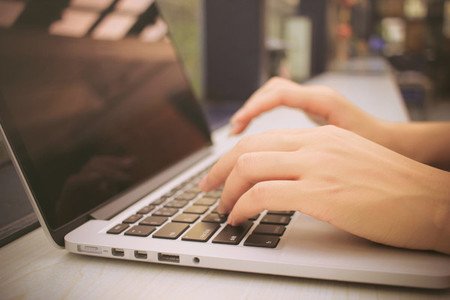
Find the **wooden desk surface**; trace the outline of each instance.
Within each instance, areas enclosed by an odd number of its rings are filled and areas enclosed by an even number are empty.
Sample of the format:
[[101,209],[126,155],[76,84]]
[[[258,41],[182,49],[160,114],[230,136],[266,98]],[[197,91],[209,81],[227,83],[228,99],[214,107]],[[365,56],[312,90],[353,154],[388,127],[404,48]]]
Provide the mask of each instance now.
[[[444,299],[450,299],[450,289],[439,291],[360,284],[306,279],[184,267],[143,263],[83,256],[68,253],[67,251],[54,248],[46,238],[41,227],[0,249],[0,299],[59,299],[63,298],[74,299],[134,299],[138,298],[149,299],[277,299]],[[407,119],[406,113],[391,78],[387,76],[361,76],[334,74],[325,74],[312,82],[329,85],[337,89],[364,109],[376,115],[394,121],[403,121]]]

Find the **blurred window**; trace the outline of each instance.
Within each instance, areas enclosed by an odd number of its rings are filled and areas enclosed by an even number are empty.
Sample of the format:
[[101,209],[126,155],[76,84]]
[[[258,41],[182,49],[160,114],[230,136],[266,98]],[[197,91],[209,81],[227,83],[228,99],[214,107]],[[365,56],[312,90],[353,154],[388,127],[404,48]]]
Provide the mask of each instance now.
[[405,0],[404,5],[404,14],[407,18],[412,19],[422,19],[426,17],[427,15],[427,6],[425,1],[423,0]]

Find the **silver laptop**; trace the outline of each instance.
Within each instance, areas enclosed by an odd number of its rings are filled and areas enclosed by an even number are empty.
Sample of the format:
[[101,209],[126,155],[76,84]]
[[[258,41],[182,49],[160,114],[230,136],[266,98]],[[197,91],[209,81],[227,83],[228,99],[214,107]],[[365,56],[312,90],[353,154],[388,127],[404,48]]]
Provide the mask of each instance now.
[[[216,160],[237,141],[228,137],[224,128],[211,135],[199,104],[195,99],[171,44],[167,42],[144,43],[129,38],[114,42],[88,39],[76,39],[49,35],[44,32],[0,31],[0,118],[3,137],[7,142],[11,157],[42,226],[54,244],[76,254],[185,266],[334,280],[428,288],[450,288],[450,256],[431,252],[403,250],[376,244],[346,233],[295,211],[265,211],[237,227],[226,226],[226,217],[215,212],[221,190],[203,193],[196,185]],[[249,132],[278,127],[276,119],[297,127],[298,114],[287,110],[277,110],[258,120]]]

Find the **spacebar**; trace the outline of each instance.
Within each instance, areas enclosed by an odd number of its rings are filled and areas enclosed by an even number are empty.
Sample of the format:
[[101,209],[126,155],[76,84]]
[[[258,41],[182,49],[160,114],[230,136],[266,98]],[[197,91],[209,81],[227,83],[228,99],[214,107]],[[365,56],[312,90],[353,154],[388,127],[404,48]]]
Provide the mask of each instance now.
[[254,222],[248,221],[238,226],[236,226],[226,225],[222,231],[213,239],[212,243],[226,244],[235,245],[239,244],[250,229],[252,227],[253,223]]

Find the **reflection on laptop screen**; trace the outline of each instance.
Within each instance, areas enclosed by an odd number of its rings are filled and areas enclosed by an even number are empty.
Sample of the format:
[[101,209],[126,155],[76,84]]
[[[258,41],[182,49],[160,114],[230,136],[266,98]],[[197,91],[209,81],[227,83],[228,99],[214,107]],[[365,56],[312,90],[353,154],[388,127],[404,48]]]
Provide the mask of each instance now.
[[[50,228],[54,229],[93,209],[108,200],[141,183],[180,160],[210,144],[208,129],[170,43],[163,39],[156,38],[160,29],[147,27],[141,24],[150,10],[144,7],[137,11],[106,16],[96,12],[96,8],[77,11],[66,7],[59,7],[56,14],[48,23],[42,22],[28,24],[26,17],[33,11],[25,11],[12,26],[0,30],[0,115],[3,126],[15,152],[20,158],[24,172]],[[70,18],[84,21],[76,22],[81,28],[70,26]],[[118,33],[114,30],[115,26],[121,28]],[[81,11],[91,11],[85,16]]]

